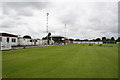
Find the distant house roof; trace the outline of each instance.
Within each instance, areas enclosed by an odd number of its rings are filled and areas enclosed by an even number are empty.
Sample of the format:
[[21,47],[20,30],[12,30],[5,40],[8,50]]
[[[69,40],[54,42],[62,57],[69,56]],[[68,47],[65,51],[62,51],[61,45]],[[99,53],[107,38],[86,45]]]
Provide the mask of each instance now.
[[11,37],[18,37],[18,35],[11,34],[5,33],[0,33],[0,36]]
[[26,34],[23,38],[31,39],[31,36],[27,35]]

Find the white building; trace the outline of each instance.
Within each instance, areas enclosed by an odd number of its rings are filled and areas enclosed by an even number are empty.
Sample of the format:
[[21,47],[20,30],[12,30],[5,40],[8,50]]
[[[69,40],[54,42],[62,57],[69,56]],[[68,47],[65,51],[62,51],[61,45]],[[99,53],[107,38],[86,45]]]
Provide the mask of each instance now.
[[40,39],[33,39],[29,36],[30,37],[26,36],[28,37],[23,36],[25,37],[19,37],[18,40],[18,45],[23,45],[21,46],[26,45],[40,45],[45,44],[43,43],[45,42]]
[[35,46],[36,45],[42,45],[43,43],[44,42],[40,39],[35,39],[33,41]]
[[120,44],[120,42],[115,43],[118,44]]
[[51,35],[50,38],[50,44],[64,44],[65,38],[65,37],[58,35]]
[[0,33],[0,50],[7,50],[11,49],[12,46],[17,46],[18,44],[18,38],[17,40],[18,36],[16,35],[5,33]]
[[32,39],[30,39],[19,37],[18,40],[18,45],[34,45],[34,43]]

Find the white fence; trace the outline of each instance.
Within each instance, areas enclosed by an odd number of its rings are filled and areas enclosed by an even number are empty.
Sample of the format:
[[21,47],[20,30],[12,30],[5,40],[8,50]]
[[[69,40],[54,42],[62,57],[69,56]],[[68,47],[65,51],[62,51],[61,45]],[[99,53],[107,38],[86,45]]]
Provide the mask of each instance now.
[[120,42],[115,43],[118,44],[120,44]]
[[0,42],[0,50],[10,50],[11,49],[11,45],[9,44],[4,43]]
[[83,42],[79,41],[73,41],[73,43],[78,44],[103,44],[103,42],[94,42],[82,41]]

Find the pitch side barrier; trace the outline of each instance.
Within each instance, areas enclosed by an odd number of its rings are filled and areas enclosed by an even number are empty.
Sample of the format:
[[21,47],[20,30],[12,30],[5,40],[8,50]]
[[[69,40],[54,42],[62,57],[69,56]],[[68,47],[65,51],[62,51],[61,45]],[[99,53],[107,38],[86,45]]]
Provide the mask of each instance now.
[[103,42],[93,42],[83,41],[85,42],[77,41],[72,42],[74,43],[77,44],[75,43],[80,44],[103,44]]
[[120,44],[120,42],[94,42],[82,41],[73,41],[74,44]]

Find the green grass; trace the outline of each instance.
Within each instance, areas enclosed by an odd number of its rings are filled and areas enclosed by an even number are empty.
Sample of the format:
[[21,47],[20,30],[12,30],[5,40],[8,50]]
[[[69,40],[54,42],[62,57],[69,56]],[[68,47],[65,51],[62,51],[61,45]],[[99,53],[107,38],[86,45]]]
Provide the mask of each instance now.
[[2,55],[3,57],[3,78],[117,78],[118,76],[118,45],[112,45],[114,47],[107,47],[111,45],[100,47],[102,46],[92,46],[76,44],[73,44],[71,45],[56,46],[44,47],[37,48],[21,49],[17,50],[3,51]]

